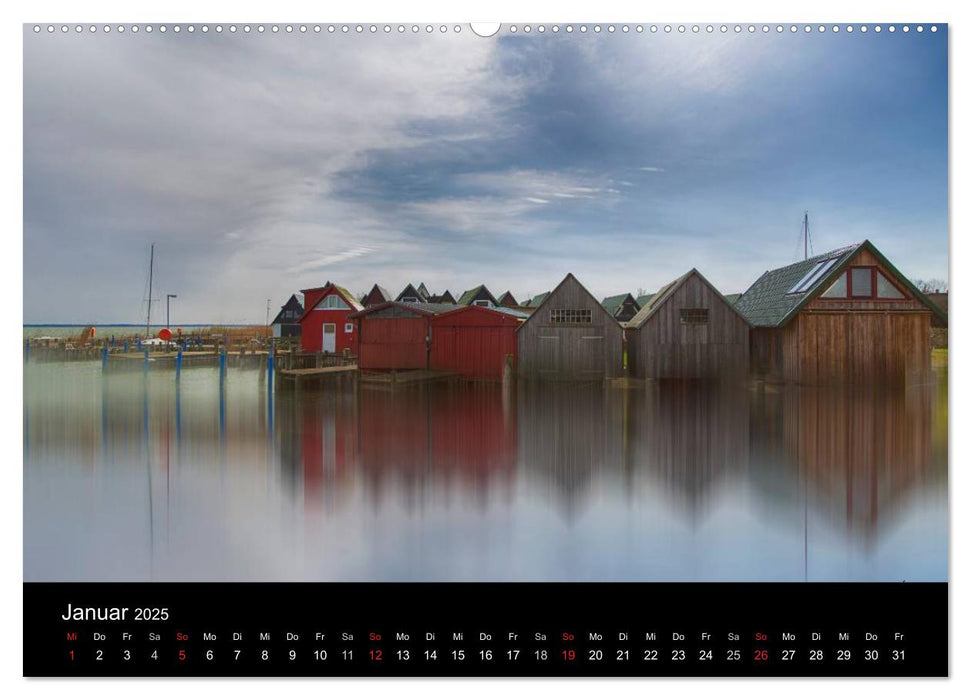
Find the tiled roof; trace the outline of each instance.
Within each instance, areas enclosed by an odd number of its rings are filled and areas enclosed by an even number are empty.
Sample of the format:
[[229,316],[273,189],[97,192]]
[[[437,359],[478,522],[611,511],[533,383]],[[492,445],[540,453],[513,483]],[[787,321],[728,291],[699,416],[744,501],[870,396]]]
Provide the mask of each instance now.
[[[832,278],[834,273],[864,244],[853,245],[827,252],[790,265],[765,272],[750,288],[737,299],[735,306],[753,326],[771,327],[778,326],[820,286]],[[828,272],[801,293],[790,293],[791,289],[798,283],[820,262],[836,258],[836,262]]]

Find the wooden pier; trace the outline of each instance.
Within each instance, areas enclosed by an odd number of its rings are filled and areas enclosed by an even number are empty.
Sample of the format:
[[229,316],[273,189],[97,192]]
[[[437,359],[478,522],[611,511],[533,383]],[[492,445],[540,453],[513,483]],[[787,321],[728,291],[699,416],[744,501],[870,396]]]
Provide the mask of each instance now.
[[454,372],[418,369],[418,370],[395,371],[378,373],[362,373],[360,378],[363,383],[382,385],[394,385],[424,383],[457,379],[461,377],[460,373]]

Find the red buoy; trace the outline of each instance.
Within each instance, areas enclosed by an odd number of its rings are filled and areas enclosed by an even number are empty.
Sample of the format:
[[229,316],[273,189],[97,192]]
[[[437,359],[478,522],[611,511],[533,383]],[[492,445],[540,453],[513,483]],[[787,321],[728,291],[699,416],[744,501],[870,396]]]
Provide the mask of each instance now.
[[172,334],[171,330],[167,328],[164,328],[159,331],[158,336],[162,341],[168,341],[172,338]]

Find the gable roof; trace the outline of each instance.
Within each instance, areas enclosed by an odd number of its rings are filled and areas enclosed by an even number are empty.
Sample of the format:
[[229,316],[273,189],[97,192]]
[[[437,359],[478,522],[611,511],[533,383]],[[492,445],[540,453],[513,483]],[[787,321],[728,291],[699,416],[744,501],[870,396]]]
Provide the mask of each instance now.
[[426,297],[412,284],[410,282],[394,300],[395,301],[401,301],[405,298],[417,298],[420,304],[427,301]]
[[381,295],[384,301],[391,301],[392,297],[388,290],[381,286],[376,283],[369,292],[365,296],[365,298],[369,298],[376,290]]
[[614,317],[618,311],[629,297],[640,310],[640,305],[637,304],[637,300],[629,293],[625,293],[604,298],[601,303],[604,308]]
[[418,285],[417,290],[422,297],[427,299],[431,295],[425,284],[423,282]]
[[455,299],[453,295],[447,289],[440,295],[432,295],[428,297],[427,301],[430,303],[455,304]]
[[[735,306],[749,321],[752,326],[779,327],[789,322],[805,305],[828,287],[845,269],[852,258],[860,251],[867,250],[916,298],[926,305],[934,313],[942,317],[940,310],[886,259],[869,240],[841,248],[783,267],[767,271],[736,301]],[[830,268],[801,293],[790,293],[791,289],[812,272],[819,262],[834,261]]]
[[508,290],[498,298],[498,302],[500,306],[519,306],[519,303],[511,292]]
[[358,311],[364,308],[361,303],[347,288],[328,282],[325,286],[321,287],[301,290],[305,295],[308,292],[321,290],[322,292],[317,303],[312,306],[305,308],[299,320],[301,321],[327,296],[332,292],[336,292],[349,306],[351,311]]
[[734,305],[737,300],[741,297],[741,293],[731,293],[723,295],[726,300],[731,304]]
[[290,324],[296,322],[303,314],[304,310],[301,295],[295,293],[291,295],[285,304],[280,307],[280,310],[271,323],[271,325],[280,324],[284,322],[283,315],[285,311],[292,310],[297,311],[297,318],[289,320]]
[[746,317],[738,311],[728,299],[695,268],[691,270],[665,285],[655,294],[651,298],[649,302],[627,323],[627,327],[638,328],[642,327],[650,317],[659,310],[690,277],[695,276],[708,287],[737,315],[748,324]]
[[[561,282],[551,291],[537,296],[543,296],[542,300],[539,304],[529,316],[523,326],[527,325],[533,318],[540,318],[538,312],[556,293],[564,284],[571,280],[589,297],[594,304],[600,305],[596,298],[586,288],[572,273],[568,273]],[[611,314],[607,313],[608,318],[619,327],[623,327]]]
[[645,294],[636,298],[636,301],[639,307],[639,308],[643,308],[646,304],[650,302],[651,298],[655,295],[655,292],[649,292]]
[[493,304],[495,306],[499,306],[498,302],[485,285],[481,284],[471,289],[465,291],[457,301],[458,305],[470,305],[475,298],[483,291],[487,294],[489,299]]
[[524,307],[529,308],[538,308],[548,297],[552,293],[549,291],[537,295],[528,300],[524,303]]

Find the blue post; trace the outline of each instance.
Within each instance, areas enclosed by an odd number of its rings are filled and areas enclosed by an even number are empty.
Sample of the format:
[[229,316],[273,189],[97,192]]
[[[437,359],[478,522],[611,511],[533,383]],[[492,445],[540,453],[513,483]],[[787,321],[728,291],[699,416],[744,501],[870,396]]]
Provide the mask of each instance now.
[[219,355],[219,428],[221,441],[224,441],[226,436],[226,413],[225,409],[226,399],[226,388],[225,384],[226,374],[226,356],[225,347],[221,347]]
[[271,345],[269,351],[267,365],[268,390],[272,394],[275,360],[275,348]]
[[25,345],[25,354],[24,356],[25,362],[29,361],[30,357],[30,339],[28,338]]
[[129,341],[125,340],[123,344],[123,351],[124,353],[128,353],[129,349]]
[[177,383],[180,379],[181,371],[182,367],[183,355],[183,351],[180,347],[177,352],[175,368],[175,376]]
[[144,351],[143,370],[146,374],[149,369],[149,351],[147,345]]
[[137,349],[140,351],[142,348],[142,342],[140,338],[136,340],[137,345]]
[[102,349],[102,358],[101,356],[102,364],[102,372],[106,371],[108,362],[108,356],[109,356],[107,343]]

